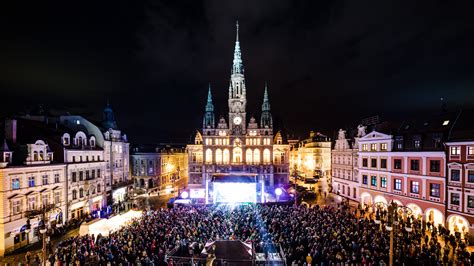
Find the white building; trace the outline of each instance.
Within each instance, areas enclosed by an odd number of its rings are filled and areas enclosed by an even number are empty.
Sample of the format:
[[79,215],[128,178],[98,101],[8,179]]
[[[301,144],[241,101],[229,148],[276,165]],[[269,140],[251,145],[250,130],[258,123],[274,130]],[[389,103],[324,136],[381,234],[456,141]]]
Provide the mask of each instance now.
[[339,130],[338,137],[335,141],[334,149],[332,151],[332,182],[333,192],[350,200],[359,201],[359,189],[358,164],[358,138],[365,136],[365,127],[359,124],[357,135],[353,138],[348,137],[346,131],[342,129]]
[[[65,222],[61,215],[66,212],[66,165],[62,163],[54,163],[54,154],[47,143],[40,137],[34,138],[35,132],[31,130],[29,121],[7,120],[5,127],[5,140],[0,152],[0,197],[2,204],[0,204],[0,256],[33,242],[38,241],[38,225],[41,217],[28,217],[28,213],[39,209],[43,206],[48,206],[49,210],[46,214],[46,221],[49,228],[53,228]],[[31,225],[31,231],[26,226],[28,218]],[[21,131],[17,134],[17,125],[21,125]],[[41,135],[39,131],[37,135]]]

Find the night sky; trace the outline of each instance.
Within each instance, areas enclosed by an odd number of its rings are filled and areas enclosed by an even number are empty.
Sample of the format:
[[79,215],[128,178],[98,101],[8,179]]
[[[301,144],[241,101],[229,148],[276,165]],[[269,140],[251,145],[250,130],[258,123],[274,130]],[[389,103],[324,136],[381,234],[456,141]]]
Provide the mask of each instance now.
[[119,126],[136,143],[169,142],[186,142],[196,129],[201,127],[208,83],[212,86],[217,115],[227,115],[227,98],[235,35],[235,20],[239,20],[241,45],[245,70],[248,102],[247,113],[259,117],[265,81],[268,82],[272,112],[276,123],[291,133],[302,136],[312,129],[331,135],[337,128],[356,125],[363,117],[379,114],[384,119],[398,119],[410,114],[440,111],[440,97],[446,98],[449,109],[472,108],[474,104],[474,1],[339,1],[227,1],[198,1],[51,1],[21,2],[19,6],[2,6],[0,10],[0,115],[9,115],[29,110],[41,103],[53,112],[66,111],[99,120],[108,98],[115,110]]

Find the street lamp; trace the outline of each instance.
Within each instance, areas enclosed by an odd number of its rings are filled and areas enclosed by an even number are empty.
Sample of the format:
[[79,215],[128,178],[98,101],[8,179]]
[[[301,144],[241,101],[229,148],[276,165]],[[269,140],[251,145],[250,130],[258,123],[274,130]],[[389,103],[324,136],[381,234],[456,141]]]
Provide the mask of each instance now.
[[[394,232],[397,228],[401,220],[403,223],[403,215],[405,215],[407,221],[405,225],[405,229],[408,233],[412,231],[411,222],[412,209],[404,206],[400,206],[392,200],[389,204],[378,202],[374,204],[376,208],[376,213],[374,222],[377,224],[381,224],[382,221],[386,222],[386,230],[390,232],[390,245],[389,262],[389,266],[393,266]],[[382,224],[380,228],[382,229]]]

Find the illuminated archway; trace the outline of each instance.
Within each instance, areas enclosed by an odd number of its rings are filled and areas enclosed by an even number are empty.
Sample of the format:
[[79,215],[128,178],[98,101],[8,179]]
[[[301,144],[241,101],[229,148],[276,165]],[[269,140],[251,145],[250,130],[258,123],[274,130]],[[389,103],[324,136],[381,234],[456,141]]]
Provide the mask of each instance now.
[[246,152],[246,163],[248,164],[252,164],[252,154],[253,154],[251,149],[247,149]]
[[397,201],[396,199],[392,201],[394,202],[399,206],[403,206],[402,202],[398,200]]
[[217,149],[215,153],[215,160],[216,164],[221,164],[222,162],[222,151],[221,149]]
[[438,210],[433,208],[430,208],[426,210],[425,214],[425,218],[428,223],[428,221],[432,223],[433,223],[434,226],[438,226],[440,224],[444,224],[444,217],[441,211]]
[[268,149],[264,149],[263,154],[263,162],[266,163],[270,163],[271,160],[270,159],[271,155],[270,157],[270,150]]
[[406,205],[406,207],[410,208],[414,217],[418,219],[422,218],[423,211],[419,205],[412,203],[410,203]]
[[233,163],[241,163],[242,161],[242,149],[238,147],[237,147],[233,149]]
[[259,164],[260,162],[260,151],[259,149],[255,149],[253,155],[253,161],[255,164]]
[[360,195],[360,197],[362,206],[368,205],[370,207],[372,204],[372,197],[369,193],[365,192]]
[[230,160],[230,153],[228,149],[224,149],[223,154],[223,162],[224,164],[228,164]]
[[211,164],[212,162],[212,151],[211,149],[207,149],[205,155],[206,158],[205,159],[206,163]]
[[381,203],[388,204],[387,200],[385,199],[386,198],[380,195],[376,195],[378,196],[375,196],[374,201],[374,203],[383,202]]
[[450,215],[447,220],[448,224],[448,228],[453,235],[456,232],[460,232],[463,237],[466,232],[469,232],[469,223],[466,218],[463,217],[459,215]]

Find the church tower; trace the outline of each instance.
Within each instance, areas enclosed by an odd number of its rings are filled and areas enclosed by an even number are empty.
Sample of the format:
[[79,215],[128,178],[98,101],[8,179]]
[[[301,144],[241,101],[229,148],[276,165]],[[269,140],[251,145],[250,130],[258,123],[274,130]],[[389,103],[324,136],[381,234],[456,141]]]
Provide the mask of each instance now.
[[261,120],[260,124],[262,128],[272,128],[273,125],[272,118],[270,111],[270,104],[268,94],[267,84],[265,82],[265,88],[263,101],[262,108]]
[[230,130],[233,135],[241,135],[245,133],[246,115],[246,92],[244,72],[243,62],[242,62],[240,45],[239,40],[239,25],[236,21],[236,40],[235,44],[233,64],[231,72],[228,103],[229,105],[229,118]]
[[215,126],[214,106],[212,101],[211,88],[211,87],[209,83],[208,95],[207,99],[207,103],[205,107],[205,113],[203,123],[203,127],[204,129],[209,128],[214,128]]
[[103,112],[103,119],[102,124],[105,129],[118,129],[117,124],[115,118],[114,112],[109,102],[110,101],[107,101],[107,105]]

